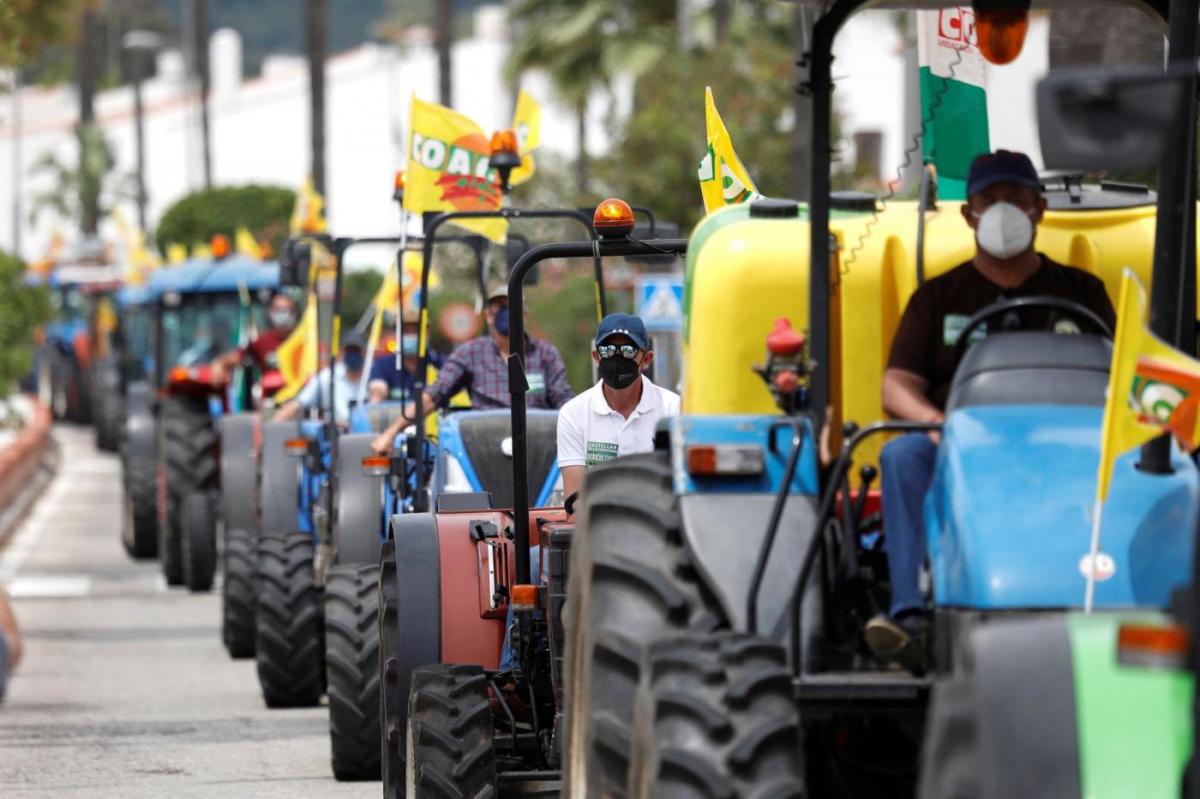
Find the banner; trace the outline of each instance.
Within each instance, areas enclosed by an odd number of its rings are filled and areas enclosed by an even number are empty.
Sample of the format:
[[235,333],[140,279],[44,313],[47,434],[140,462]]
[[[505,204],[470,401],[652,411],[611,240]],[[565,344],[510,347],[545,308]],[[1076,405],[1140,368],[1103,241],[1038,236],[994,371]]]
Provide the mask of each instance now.
[[534,176],[535,166],[532,151],[540,147],[540,131],[541,107],[534,98],[523,90],[520,89],[512,122],[512,128],[517,138],[519,152],[522,157],[522,164],[511,173],[510,186],[520,185]]
[[918,55],[920,85],[923,153],[924,162],[933,165],[938,174],[938,198],[948,200],[965,200],[969,166],[974,157],[990,150],[986,89],[986,62],[978,49],[975,13],[970,6],[917,11]]
[[[443,106],[419,100],[413,97],[403,206],[407,212],[419,215],[428,211],[475,211],[496,210],[501,207],[502,197],[493,171],[489,166],[490,143],[480,127],[468,117]],[[458,220],[454,223],[499,243],[505,242],[508,221],[501,219]]]
[[275,394],[275,402],[281,403],[295,396],[317,370],[319,357],[317,299],[314,292],[310,291],[304,311],[299,322],[290,335],[279,346],[276,351],[280,372],[286,384]]
[[705,87],[706,125],[708,149],[698,168],[698,176],[706,213],[728,205],[734,205],[760,198],[754,183],[734,151],[730,137],[717,110],[710,87]]

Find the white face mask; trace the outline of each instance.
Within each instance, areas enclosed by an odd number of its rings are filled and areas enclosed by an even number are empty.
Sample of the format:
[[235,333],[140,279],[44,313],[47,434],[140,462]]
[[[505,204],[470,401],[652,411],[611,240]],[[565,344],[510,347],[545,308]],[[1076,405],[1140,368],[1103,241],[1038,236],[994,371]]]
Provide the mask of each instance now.
[[268,311],[268,318],[273,328],[280,329],[290,327],[294,324],[294,318],[293,313],[289,310],[282,310],[277,309]]
[[977,217],[976,239],[980,248],[994,257],[1003,260],[1012,258],[1026,251],[1032,245],[1034,234],[1034,226],[1029,214],[1008,202],[996,202]]

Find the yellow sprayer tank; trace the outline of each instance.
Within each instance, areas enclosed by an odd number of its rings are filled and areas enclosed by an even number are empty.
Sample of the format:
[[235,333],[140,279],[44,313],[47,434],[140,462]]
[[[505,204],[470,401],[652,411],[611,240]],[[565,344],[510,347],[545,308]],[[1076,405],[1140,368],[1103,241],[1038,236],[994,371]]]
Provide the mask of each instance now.
[[[760,377],[750,369],[765,359],[765,340],[777,317],[787,317],[798,331],[808,329],[809,226],[804,205],[784,217],[777,209],[761,217],[750,203],[721,209],[705,217],[693,231],[688,250],[685,286],[683,411],[694,414],[772,413],[776,410]],[[834,211],[830,225],[836,249],[832,263],[831,401],[836,403],[836,419],[868,423],[882,418],[881,385],[891,342],[908,299],[917,288],[918,206],[913,201],[892,201],[879,213]],[[1037,249],[1056,261],[1088,270],[1103,280],[1114,302],[1122,268],[1129,266],[1149,285],[1155,218],[1152,194],[1087,186],[1074,209],[1067,191],[1047,193],[1052,206],[1038,229]],[[943,202],[925,213],[924,279],[934,278],[971,258],[975,250],[973,234],[962,216],[962,202]],[[862,453],[866,460],[875,460],[879,444]]]

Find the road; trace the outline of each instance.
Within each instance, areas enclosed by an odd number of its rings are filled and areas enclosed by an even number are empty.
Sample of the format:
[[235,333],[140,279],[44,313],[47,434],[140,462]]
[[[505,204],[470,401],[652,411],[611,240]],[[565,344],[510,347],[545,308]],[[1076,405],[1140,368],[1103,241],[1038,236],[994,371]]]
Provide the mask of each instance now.
[[327,708],[267,711],[259,694],[253,661],[230,661],[219,640],[220,594],[192,595],[164,587],[155,563],[135,563],[126,557],[119,540],[121,501],[118,459],[94,450],[90,429],[61,427],[54,432],[62,453],[59,472],[16,535],[0,553],[0,579],[14,595],[17,615],[26,637],[26,658],[0,708],[0,797],[21,797],[222,797],[377,797],[381,792],[379,783],[339,784],[330,777]]

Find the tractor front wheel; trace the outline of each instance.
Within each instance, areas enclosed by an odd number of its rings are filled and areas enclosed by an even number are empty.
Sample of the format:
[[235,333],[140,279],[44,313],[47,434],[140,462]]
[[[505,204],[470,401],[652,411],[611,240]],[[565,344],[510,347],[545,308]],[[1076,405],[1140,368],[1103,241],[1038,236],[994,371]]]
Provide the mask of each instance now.
[[155,422],[148,409],[142,412],[132,412],[125,423],[125,431],[121,443],[121,458],[124,495],[124,513],[122,542],[128,554],[135,558],[156,558],[158,546],[158,521],[156,487],[156,443],[154,431]]
[[222,635],[224,643],[231,657],[236,659],[253,657],[255,653],[255,605],[256,545],[253,533],[245,529],[234,528],[225,530]]
[[390,538],[381,545],[380,559],[378,611],[378,642],[379,713],[381,722],[381,772],[385,799],[398,799],[403,796],[404,763],[399,748],[404,745],[404,733],[400,721],[400,703],[408,698],[401,699],[399,685],[398,600],[399,595],[395,557],[395,540]]
[[214,491],[217,486],[217,452],[218,442],[207,400],[199,397],[175,396],[163,400],[159,427],[160,437],[158,450],[161,476],[164,481],[165,504],[160,509],[159,526],[160,530],[159,553],[165,577],[169,585],[183,585],[184,573],[182,546],[182,525],[184,500],[193,493]]
[[258,542],[258,581],[255,646],[257,673],[266,705],[271,708],[316,706],[323,692],[324,654],[321,596],[314,582],[312,539],[303,532],[282,535],[262,534]]
[[493,727],[486,676],[479,665],[438,664],[417,668],[412,674],[406,741],[406,799],[495,796],[498,790],[496,760],[493,745]]
[[325,590],[325,626],[326,660],[333,772],[337,780],[378,780],[380,776],[381,741],[378,661],[379,657],[379,567],[373,565],[337,565],[330,570]]
[[207,492],[193,492],[183,499],[180,537],[183,575],[183,583],[191,592],[203,592],[211,590],[216,568],[216,522],[213,496]]

